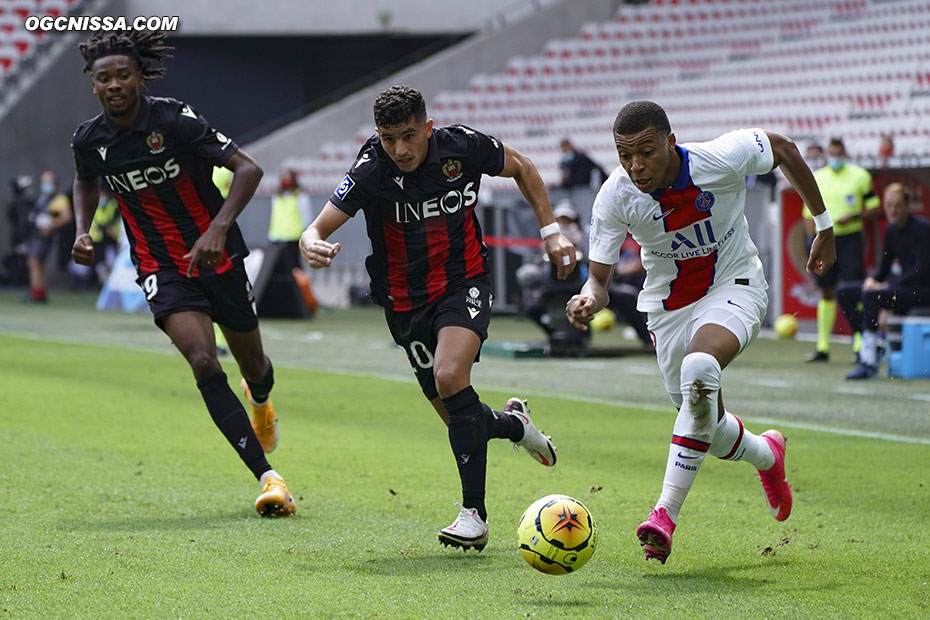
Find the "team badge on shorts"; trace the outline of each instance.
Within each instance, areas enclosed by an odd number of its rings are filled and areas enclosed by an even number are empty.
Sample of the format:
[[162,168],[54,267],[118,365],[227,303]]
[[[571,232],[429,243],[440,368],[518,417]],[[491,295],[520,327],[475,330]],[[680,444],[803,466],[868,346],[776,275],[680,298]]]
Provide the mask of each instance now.
[[442,167],[442,172],[447,178],[447,182],[452,182],[456,180],[461,176],[462,164],[459,160],[454,160],[450,159],[445,162]]
[[153,131],[146,139],[146,144],[148,145],[151,154],[159,154],[165,150],[164,136],[156,131]]
[[695,207],[700,211],[707,212],[712,208],[715,202],[715,197],[713,193],[708,191],[702,191],[697,196],[695,200]]
[[480,312],[482,307],[482,302],[478,297],[480,293],[479,289],[476,287],[471,287],[467,292],[466,300],[467,310],[473,320]]

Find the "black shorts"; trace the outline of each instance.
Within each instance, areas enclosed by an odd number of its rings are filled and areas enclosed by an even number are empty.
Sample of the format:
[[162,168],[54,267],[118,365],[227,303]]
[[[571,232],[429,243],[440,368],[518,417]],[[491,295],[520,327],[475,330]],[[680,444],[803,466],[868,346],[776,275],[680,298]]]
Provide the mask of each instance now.
[[140,275],[136,282],[142,287],[154,317],[155,324],[164,330],[163,319],[170,314],[186,311],[198,311],[209,315],[216,323],[239,332],[249,332],[258,327],[258,321],[254,308],[254,294],[243,265],[240,261],[231,271],[215,276],[190,278],[177,272],[162,271]]
[[[433,364],[437,341],[437,335],[441,328],[449,326],[460,326],[473,330],[480,338],[482,343],[487,339],[493,298],[490,281],[487,276],[480,276],[467,281],[462,287],[448,291],[437,301],[409,311],[395,311],[386,309],[385,314],[388,326],[395,343],[404,348],[424,395],[431,400],[439,396],[433,374]],[[480,347],[475,359],[476,364],[480,358]]]
[[828,272],[822,276],[814,274],[814,280],[818,288],[826,288],[835,287],[839,282],[860,281],[864,279],[863,259],[863,240],[861,232],[835,237],[837,260]]

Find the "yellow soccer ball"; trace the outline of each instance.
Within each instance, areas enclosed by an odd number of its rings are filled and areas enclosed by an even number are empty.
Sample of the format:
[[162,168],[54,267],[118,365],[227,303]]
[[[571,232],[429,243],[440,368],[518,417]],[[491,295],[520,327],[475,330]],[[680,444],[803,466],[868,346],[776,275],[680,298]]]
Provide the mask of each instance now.
[[596,524],[588,509],[579,501],[566,495],[549,495],[538,500],[529,506],[522,516],[518,527],[519,549],[524,560],[539,572],[555,575],[562,575],[578,570],[589,560],[595,551],[597,540]]
[[788,339],[794,338],[798,330],[798,322],[796,316],[789,314],[783,314],[776,319],[774,323],[774,330],[779,338]]

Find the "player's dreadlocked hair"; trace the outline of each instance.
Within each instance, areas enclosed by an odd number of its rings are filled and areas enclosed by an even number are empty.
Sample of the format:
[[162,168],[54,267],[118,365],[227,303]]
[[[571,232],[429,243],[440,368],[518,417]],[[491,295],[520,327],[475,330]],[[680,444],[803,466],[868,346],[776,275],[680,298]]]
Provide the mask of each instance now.
[[140,30],[127,32],[113,31],[97,31],[86,41],[79,44],[78,48],[85,62],[83,71],[88,74],[97,60],[104,57],[114,55],[123,55],[134,59],[141,70],[144,80],[149,81],[163,77],[166,73],[166,69],[161,63],[170,56],[169,52],[175,48],[165,44],[166,33],[162,31],[152,31]]
[[651,127],[655,128],[660,133],[669,134],[671,130],[668,118],[663,108],[654,102],[648,101],[635,101],[624,106],[617,115],[614,123],[613,130],[615,135],[629,135],[636,134]]
[[405,122],[413,116],[417,122],[426,122],[426,105],[422,94],[416,89],[401,85],[395,85],[385,90],[376,97],[374,104],[374,119],[377,127],[388,127],[397,125]]

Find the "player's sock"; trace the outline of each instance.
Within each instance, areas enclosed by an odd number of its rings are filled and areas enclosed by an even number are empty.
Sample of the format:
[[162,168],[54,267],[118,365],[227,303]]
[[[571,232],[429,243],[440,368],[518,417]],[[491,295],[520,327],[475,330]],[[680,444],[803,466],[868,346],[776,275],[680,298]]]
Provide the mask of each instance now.
[[513,442],[517,442],[523,439],[524,427],[521,421],[515,416],[505,412],[501,412],[493,410],[485,404],[481,403],[484,413],[487,426],[488,439],[499,438],[503,438],[508,439]]
[[655,508],[664,507],[671,520],[677,523],[679,512],[710,446],[717,411],[721,369],[716,359],[709,354],[699,352],[686,355],[681,363],[681,390],[683,401],[674,426],[662,491]]
[[834,326],[836,318],[836,301],[822,299],[818,302],[817,311],[817,326],[818,336],[816,350],[823,352],[829,352],[830,346],[830,339]]
[[450,443],[456,460],[461,480],[464,507],[476,509],[482,520],[487,521],[487,514],[484,501],[486,473],[488,430],[482,405],[473,387],[469,386],[459,392],[442,400],[448,415],[448,430]]
[[253,404],[257,406],[262,406],[267,402],[270,392],[274,384],[273,367],[270,359],[266,356],[265,358],[268,363],[268,369],[265,375],[260,382],[256,383],[249,382],[246,378],[250,393],[250,398]]
[[198,382],[198,387],[214,422],[243,461],[257,478],[271,469],[260,444],[252,428],[250,420],[241,403],[228,384],[226,374],[221,372]]
[[749,463],[759,470],[767,470],[773,466],[775,458],[767,441],[763,438],[753,434],[744,428],[740,418],[726,411],[723,418],[717,425],[709,451],[712,455],[724,460],[738,461],[742,460]]
[[264,486],[265,482],[267,478],[275,478],[283,480],[283,479],[274,469],[270,469],[260,475],[259,481],[261,486]]
[[877,332],[869,330],[862,332],[862,346],[859,352],[861,363],[871,366],[877,366],[877,352],[879,344],[879,338]]

